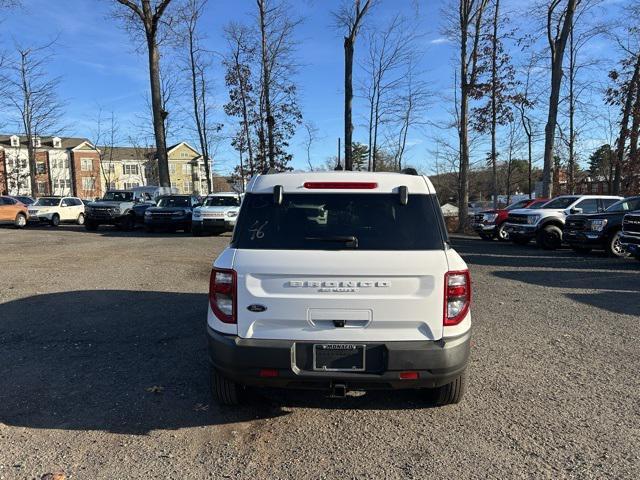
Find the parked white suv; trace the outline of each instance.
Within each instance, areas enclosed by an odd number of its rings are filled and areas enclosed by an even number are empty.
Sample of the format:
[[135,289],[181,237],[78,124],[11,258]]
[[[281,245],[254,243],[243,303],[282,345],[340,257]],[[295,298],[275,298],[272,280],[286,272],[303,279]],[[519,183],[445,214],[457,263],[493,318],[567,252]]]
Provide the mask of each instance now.
[[228,231],[233,231],[235,226],[241,203],[241,195],[231,192],[223,192],[221,193],[213,193],[206,197],[201,205],[193,210],[192,223],[192,232],[195,237],[205,232],[219,234]]
[[256,177],[249,183],[230,245],[215,260],[210,280],[208,318],[208,333],[213,397],[222,404],[236,404],[245,386],[263,386],[324,389],[342,397],[348,390],[426,388],[437,404],[457,403],[463,397],[470,342],[471,282],[467,265],[449,245],[445,225],[432,184],[427,177],[409,174],[353,172],[275,173]]
[[29,221],[33,221],[46,222],[53,226],[57,226],[62,222],[72,222],[83,226],[85,219],[85,206],[81,199],[74,197],[52,197],[41,197],[34,203],[28,206]]

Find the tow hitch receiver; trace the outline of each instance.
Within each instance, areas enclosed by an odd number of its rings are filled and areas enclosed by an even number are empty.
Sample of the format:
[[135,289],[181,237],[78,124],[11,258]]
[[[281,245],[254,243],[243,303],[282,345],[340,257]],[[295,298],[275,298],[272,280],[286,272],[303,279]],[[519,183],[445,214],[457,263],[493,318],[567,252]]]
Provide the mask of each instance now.
[[344,398],[346,395],[347,390],[345,384],[332,384],[331,391],[331,397],[336,398]]

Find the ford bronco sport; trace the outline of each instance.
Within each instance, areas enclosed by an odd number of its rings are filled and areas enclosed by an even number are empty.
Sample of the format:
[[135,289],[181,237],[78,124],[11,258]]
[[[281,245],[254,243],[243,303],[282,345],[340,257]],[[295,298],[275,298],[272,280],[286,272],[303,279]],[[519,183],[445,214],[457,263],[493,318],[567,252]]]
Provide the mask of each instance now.
[[267,174],[255,177],[248,185],[230,245],[214,261],[210,280],[207,331],[208,335],[212,393],[218,403],[232,405],[238,403],[245,386],[261,386],[321,389],[341,397],[349,390],[427,388],[430,399],[437,404],[457,403],[463,396],[470,343],[471,278],[465,262],[450,246],[435,190],[428,178],[414,174],[353,172]]

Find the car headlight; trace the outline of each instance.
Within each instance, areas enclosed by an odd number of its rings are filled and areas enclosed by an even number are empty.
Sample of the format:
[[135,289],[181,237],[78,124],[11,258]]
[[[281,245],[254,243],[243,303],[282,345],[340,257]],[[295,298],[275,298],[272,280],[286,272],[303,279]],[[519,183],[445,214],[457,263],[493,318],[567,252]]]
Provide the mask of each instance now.
[[487,213],[483,215],[483,218],[485,222],[492,223],[497,219],[498,215],[497,213]]
[[230,211],[225,214],[229,217],[236,217],[238,214],[238,212],[234,211]]
[[607,219],[593,219],[595,220],[591,220],[591,230],[594,231],[599,232],[603,231],[604,227],[607,225],[608,221]]
[[113,208],[113,213],[118,214],[122,213],[121,212],[120,208],[116,207]]
[[153,213],[148,210],[147,209],[144,213],[145,216],[151,216],[152,214]]
[[529,215],[527,218],[527,223],[530,225],[534,225],[540,220],[541,216],[539,215]]

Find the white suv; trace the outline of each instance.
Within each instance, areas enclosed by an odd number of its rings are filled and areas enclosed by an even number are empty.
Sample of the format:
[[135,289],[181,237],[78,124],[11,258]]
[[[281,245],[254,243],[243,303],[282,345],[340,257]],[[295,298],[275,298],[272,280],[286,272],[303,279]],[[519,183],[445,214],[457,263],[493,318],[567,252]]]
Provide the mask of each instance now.
[[193,210],[192,223],[192,232],[195,237],[205,232],[210,232],[216,234],[234,230],[241,203],[241,195],[231,192],[223,192],[221,193],[213,193],[206,197],[201,205]]
[[439,205],[430,179],[414,174],[353,172],[275,173],[254,177],[248,186],[231,242],[215,261],[209,282],[208,334],[213,398],[223,404],[236,404],[245,386],[263,386],[325,389],[340,397],[348,390],[426,388],[437,404],[457,403],[462,397],[469,354],[471,282],[466,263],[450,246]]
[[35,221],[46,222],[53,226],[57,226],[62,222],[72,222],[83,226],[85,219],[85,207],[81,199],[74,197],[55,197],[41,197],[34,203],[28,206],[29,221]]

